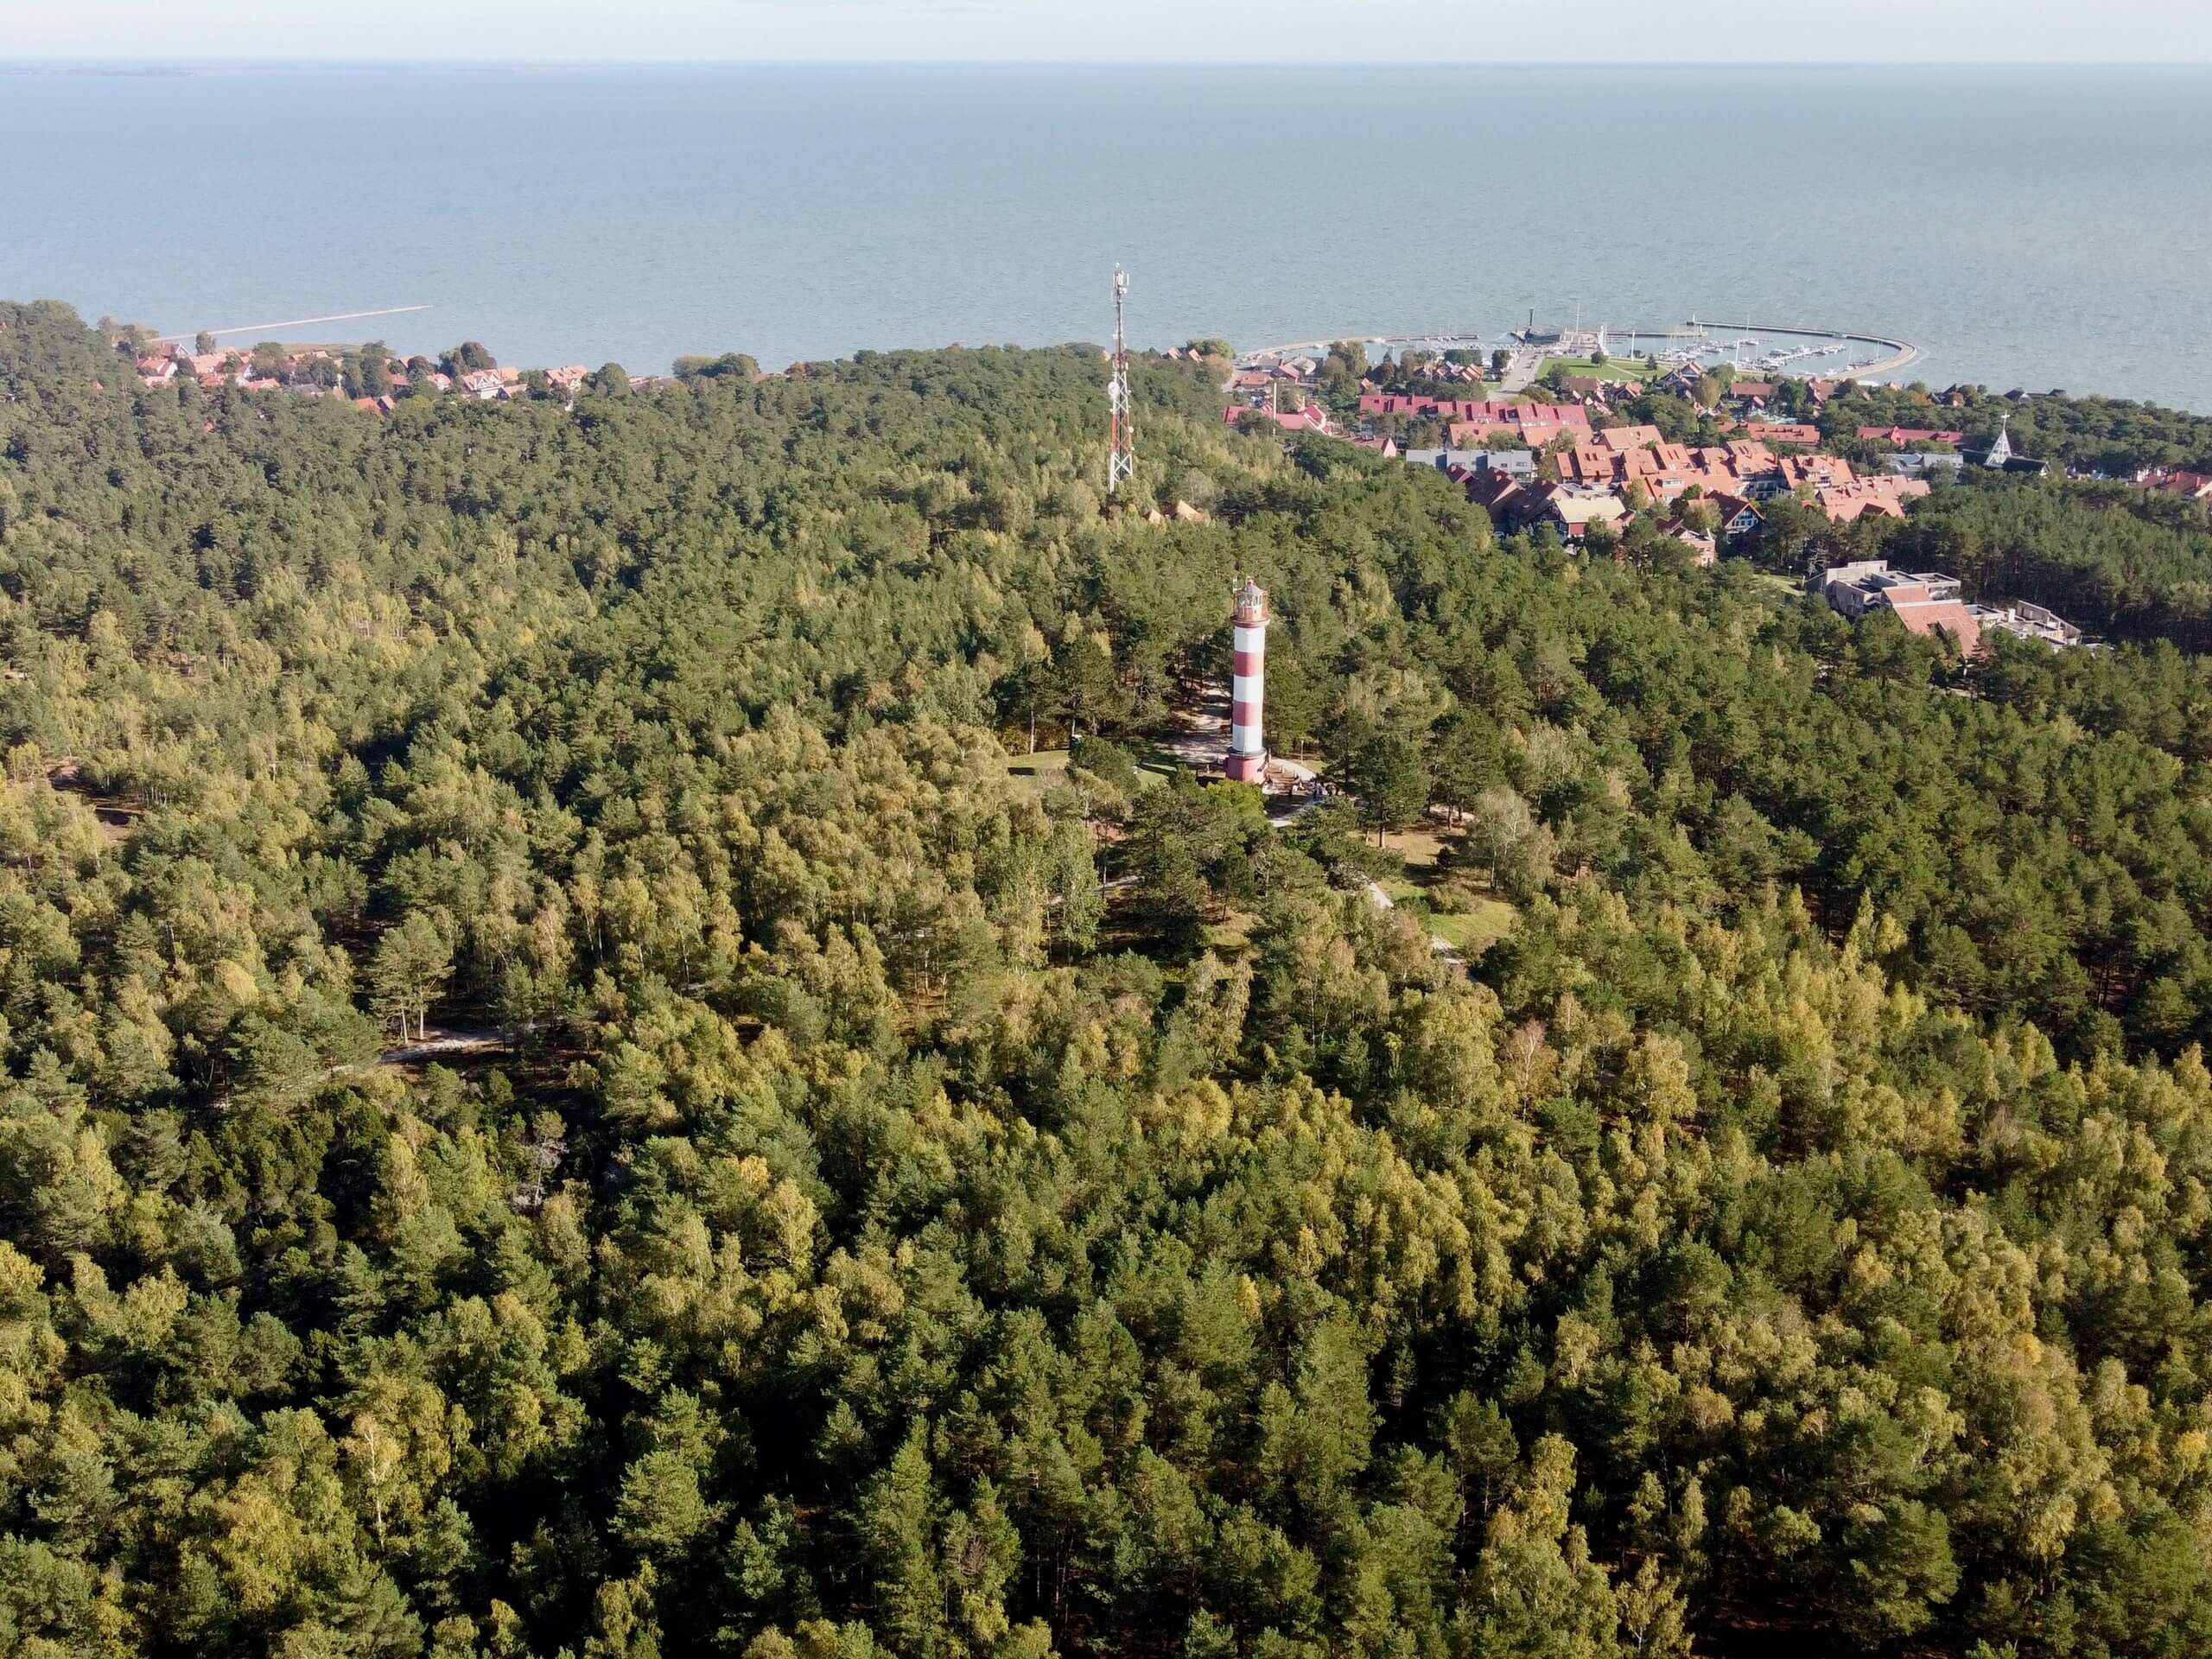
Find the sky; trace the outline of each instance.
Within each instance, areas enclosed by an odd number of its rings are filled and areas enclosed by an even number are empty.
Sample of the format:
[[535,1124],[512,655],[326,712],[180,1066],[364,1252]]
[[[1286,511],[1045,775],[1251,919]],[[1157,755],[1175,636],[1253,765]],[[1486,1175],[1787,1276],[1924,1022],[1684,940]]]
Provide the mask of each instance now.
[[0,0],[0,60],[561,60],[1241,62],[1434,61],[1948,62],[2212,61],[2212,6],[2204,0]]

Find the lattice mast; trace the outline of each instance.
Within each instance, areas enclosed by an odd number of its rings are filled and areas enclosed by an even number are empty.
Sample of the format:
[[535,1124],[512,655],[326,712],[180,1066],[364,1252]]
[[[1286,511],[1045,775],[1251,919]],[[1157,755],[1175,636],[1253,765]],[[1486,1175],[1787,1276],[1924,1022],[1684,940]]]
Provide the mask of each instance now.
[[1107,488],[1110,496],[1117,494],[1120,482],[1134,476],[1135,463],[1134,410],[1128,375],[1125,318],[1128,280],[1126,272],[1116,265],[1113,279],[1115,326],[1109,397],[1110,416],[1110,444]]

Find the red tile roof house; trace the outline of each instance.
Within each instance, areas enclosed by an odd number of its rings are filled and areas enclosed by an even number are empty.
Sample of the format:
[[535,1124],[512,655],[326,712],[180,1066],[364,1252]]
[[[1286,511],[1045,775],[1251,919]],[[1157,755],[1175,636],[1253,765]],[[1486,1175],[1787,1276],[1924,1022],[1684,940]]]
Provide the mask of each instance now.
[[1277,411],[1233,405],[1224,410],[1224,424],[1235,426],[1249,415],[1272,422],[1285,432],[1313,431],[1326,434],[1330,429],[1326,413],[1315,405],[1300,411]]
[[1562,436],[1580,437],[1586,435],[1588,429],[1586,421],[1540,421],[1532,419],[1516,423],[1510,423],[1493,429],[1503,431],[1515,437],[1521,447],[1540,448]]
[[1643,488],[1652,504],[1664,507],[1679,502],[1694,486],[1709,496],[1730,493],[1740,486],[1732,476],[1695,469],[1684,471],[1670,470],[1631,479],[1628,483]]
[[1656,426],[1647,424],[1618,426],[1597,429],[1591,434],[1590,442],[1618,454],[1664,441]]
[[1362,394],[1357,409],[1361,414],[1387,414],[1413,416],[1433,413],[1449,417],[1458,415],[1465,405],[1458,400],[1439,399],[1431,396],[1418,394],[1395,394],[1375,391]]
[[1777,443],[1815,448],[1823,440],[1819,427],[1808,423],[1751,423],[1741,428],[1742,436],[1750,441],[1773,444]]
[[1930,486],[1924,480],[1887,477],[1855,480],[1816,489],[1815,502],[1833,523],[1853,523],[1869,513],[1899,518],[1905,518],[1904,500],[1930,493]]
[[1463,400],[1440,399],[1423,395],[1377,393],[1364,394],[1359,401],[1358,410],[1362,415],[1402,415],[1412,418],[1431,414],[1444,421],[1516,429],[1529,426],[1572,427],[1587,431],[1591,424],[1588,412],[1579,404],[1521,404],[1505,400]]
[[[1363,416],[1387,415],[1402,415],[1411,418],[1434,408],[1437,401],[1428,397],[1378,392],[1364,392],[1358,400],[1357,412]],[[1239,376],[1235,384],[1241,387],[1249,384],[1243,376]],[[1264,376],[1258,384],[1265,385]]]
[[1664,441],[1656,427],[1643,425],[1599,429],[1558,455],[1561,477],[1566,481],[1621,486],[1631,481],[1645,481],[1656,495],[1662,486],[1662,481],[1680,478],[1675,491],[1687,487],[1698,467],[1687,447]]
[[1923,637],[1932,637],[1939,632],[1949,635],[1963,655],[1972,657],[1979,651],[1980,643],[1980,626],[1968,607],[1958,600],[1910,599],[1911,589],[1891,594],[1889,604],[1908,631]]
[[1579,405],[1571,404],[1553,404],[1532,403],[1524,404],[1491,404],[1506,420],[1525,426],[1532,424],[1549,424],[1588,429],[1591,423],[1587,411]]
[[590,371],[581,364],[545,370],[544,376],[548,388],[554,395],[565,397],[572,404],[583,382],[589,377]]
[[1628,516],[1628,509],[1619,497],[1610,491],[1546,484],[1533,492],[1536,510],[1530,523],[1549,523],[1567,542],[1580,542],[1595,525],[1615,526]]
[[2148,474],[2142,481],[2143,487],[2151,491],[2174,493],[2192,500],[2212,499],[2212,476],[2182,469]]
[[1530,492],[1505,473],[1486,470],[1471,473],[1463,468],[1453,467],[1449,474],[1463,485],[1469,503],[1487,510],[1495,523],[1503,524],[1516,518],[1520,508],[1530,498]]
[[149,356],[138,359],[136,366],[139,377],[149,387],[162,387],[168,385],[175,378],[179,365],[175,357],[156,357]]
[[1634,477],[1688,470],[1695,465],[1688,447],[1677,443],[1660,442],[1627,450],[1620,455],[1622,471],[1624,476]]
[[1770,383],[1759,381],[1738,381],[1732,383],[1720,400],[1742,414],[1750,416],[1764,416],[1774,395],[1774,387]]
[[1726,493],[1713,493],[1707,497],[1719,516],[1719,534],[1724,541],[1732,543],[1756,534],[1764,527],[1763,516],[1754,503],[1739,496]]
[[1886,561],[1876,560],[1831,568],[1816,578],[1832,608],[1854,621],[1876,610],[1889,610],[1913,633],[1929,638],[1940,632],[1950,635],[1963,654],[1971,657],[1980,649],[1980,628],[1970,608],[1959,598],[1961,585],[1956,578],[1929,573],[1910,574],[1889,570]]
[[1611,486],[1620,479],[1619,455],[1593,443],[1577,443],[1573,448],[1560,451],[1554,459],[1562,481],[1587,486]]
[[1965,435],[1961,431],[1904,428],[1900,426],[1883,427],[1861,425],[1858,429],[1858,438],[1866,441],[1887,442],[1901,448],[1918,449],[1932,442],[1946,443],[1955,448],[1965,442]]
[[1694,565],[1698,568],[1709,568],[1718,563],[1718,554],[1714,537],[1701,533],[1677,518],[1662,526],[1662,534],[1692,550]]
[[1523,447],[1540,448],[1562,435],[1586,437],[1592,429],[1588,412],[1579,405],[1535,404],[1462,404],[1460,421],[1451,429],[1452,448],[1478,447],[1501,431],[1512,436]]
[[1842,458],[1821,454],[1791,454],[1780,457],[1777,466],[1785,490],[1794,490],[1803,485],[1817,489],[1834,487],[1853,483],[1856,476],[1849,462]]

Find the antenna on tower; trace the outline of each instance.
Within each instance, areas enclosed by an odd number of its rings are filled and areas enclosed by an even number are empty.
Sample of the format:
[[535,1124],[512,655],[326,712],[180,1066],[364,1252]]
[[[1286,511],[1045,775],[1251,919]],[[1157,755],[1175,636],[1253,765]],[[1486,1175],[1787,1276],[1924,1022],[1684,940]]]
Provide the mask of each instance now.
[[1135,461],[1133,404],[1128,375],[1125,315],[1128,281],[1126,272],[1117,265],[1113,278],[1115,326],[1109,397],[1110,416],[1110,445],[1107,487],[1110,497],[1117,493],[1120,482],[1134,475]]

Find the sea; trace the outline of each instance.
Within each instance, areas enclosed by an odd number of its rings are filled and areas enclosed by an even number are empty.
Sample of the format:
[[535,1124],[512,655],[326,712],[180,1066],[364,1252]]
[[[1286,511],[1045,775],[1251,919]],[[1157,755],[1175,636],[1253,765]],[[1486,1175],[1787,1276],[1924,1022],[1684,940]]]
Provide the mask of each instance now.
[[226,330],[228,342],[380,340],[410,353],[479,339],[504,362],[664,371],[678,353],[744,350],[772,366],[872,348],[1103,340],[1110,331],[1110,270],[1129,270],[1132,343],[1160,347],[1208,334],[1250,348],[1321,337],[1560,327],[1662,328],[1684,322],[1862,332],[1907,340],[1925,353],[1906,378],[2110,394],[2212,412],[2212,67],[207,67],[0,66],[0,298],[49,298],[166,331]]

